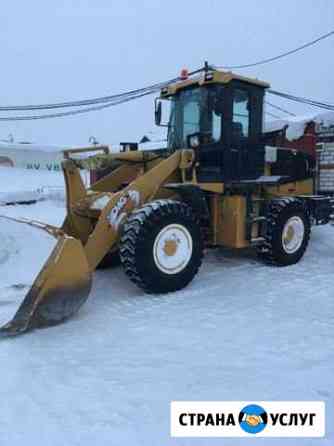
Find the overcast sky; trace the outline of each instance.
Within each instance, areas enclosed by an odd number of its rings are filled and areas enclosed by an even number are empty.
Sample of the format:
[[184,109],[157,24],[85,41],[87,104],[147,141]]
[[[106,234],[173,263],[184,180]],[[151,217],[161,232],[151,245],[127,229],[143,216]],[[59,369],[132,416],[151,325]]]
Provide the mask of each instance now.
[[[197,68],[206,60],[215,65],[244,64],[275,55],[304,43],[334,29],[334,0],[277,0],[255,1],[241,0],[233,2],[221,0],[192,1],[182,0],[121,0],[2,0],[0,33],[1,69],[0,105],[5,105],[53,102],[102,96],[140,87],[178,75],[182,67]],[[14,139],[53,144],[85,144],[92,134],[101,142],[114,143],[124,140],[136,140],[154,129],[153,114],[153,95],[127,104],[81,116],[32,122],[6,123],[0,121],[0,140],[12,132]],[[274,63],[240,71],[245,74],[269,81],[274,89],[334,103],[334,36],[313,47]],[[284,106],[293,112],[304,113],[310,111],[310,107],[284,102],[272,97],[271,101]]]

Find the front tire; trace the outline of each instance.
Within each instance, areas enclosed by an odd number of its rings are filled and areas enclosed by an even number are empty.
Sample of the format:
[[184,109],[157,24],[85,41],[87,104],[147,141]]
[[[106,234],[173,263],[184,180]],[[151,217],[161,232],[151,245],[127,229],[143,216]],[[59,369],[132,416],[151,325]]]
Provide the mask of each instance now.
[[302,200],[292,197],[288,197],[274,200],[270,203],[267,218],[265,242],[260,248],[258,253],[261,258],[268,263],[279,266],[288,266],[296,263],[301,259],[305,252],[309,242],[311,228],[309,215]]
[[172,200],[157,200],[148,204],[131,214],[124,226],[120,242],[120,257],[126,273],[132,282],[149,293],[165,293],[179,290],[187,286],[197,273],[202,262],[203,254],[203,245],[199,220],[190,206],[184,203]]

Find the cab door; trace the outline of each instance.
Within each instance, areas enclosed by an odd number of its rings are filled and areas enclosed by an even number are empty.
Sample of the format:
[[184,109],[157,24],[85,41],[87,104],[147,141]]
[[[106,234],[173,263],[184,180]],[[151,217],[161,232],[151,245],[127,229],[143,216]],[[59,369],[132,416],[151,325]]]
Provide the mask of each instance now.
[[229,151],[229,179],[235,181],[251,179],[255,179],[262,175],[264,170],[264,145],[261,141],[262,127],[262,105],[263,95],[262,91],[250,86],[242,86],[237,84],[231,89],[232,97],[231,106],[232,110],[231,117],[231,123]]
[[223,148],[221,140],[222,125],[221,124],[221,117],[212,112],[212,128],[210,131],[201,134],[201,144],[197,151],[197,160],[199,163],[199,167],[197,170],[197,177],[199,182],[222,182],[223,178]]
[[223,127],[224,103],[224,87],[220,85],[208,88],[206,102],[203,106],[201,111],[200,138],[200,146],[197,151],[197,160],[199,164],[197,171],[197,178],[199,182],[223,182],[224,149],[222,137]]

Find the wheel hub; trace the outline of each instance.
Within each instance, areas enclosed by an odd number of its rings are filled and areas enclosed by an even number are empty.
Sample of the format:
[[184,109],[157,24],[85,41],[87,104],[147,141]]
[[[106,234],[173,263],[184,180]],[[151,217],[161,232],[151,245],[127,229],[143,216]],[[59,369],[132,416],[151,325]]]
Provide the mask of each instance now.
[[169,239],[165,241],[165,244],[163,249],[165,254],[168,256],[173,256],[176,254],[179,242],[178,240],[173,239]]
[[286,253],[291,254],[295,253],[301,246],[304,240],[305,228],[303,220],[299,216],[295,216],[288,219],[283,229],[282,238],[282,242],[283,248]]
[[170,224],[161,230],[156,237],[153,248],[153,255],[154,261],[159,270],[167,274],[176,274],[185,268],[191,259],[193,248],[192,238],[188,230],[183,226],[179,224]]

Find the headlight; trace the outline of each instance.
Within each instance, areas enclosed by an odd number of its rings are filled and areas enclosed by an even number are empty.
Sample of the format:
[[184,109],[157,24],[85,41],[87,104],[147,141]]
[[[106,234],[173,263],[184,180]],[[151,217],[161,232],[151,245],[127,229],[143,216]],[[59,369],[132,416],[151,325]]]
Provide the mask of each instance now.
[[198,135],[194,135],[190,136],[189,140],[189,144],[191,148],[194,148],[199,147],[200,143],[200,140]]

